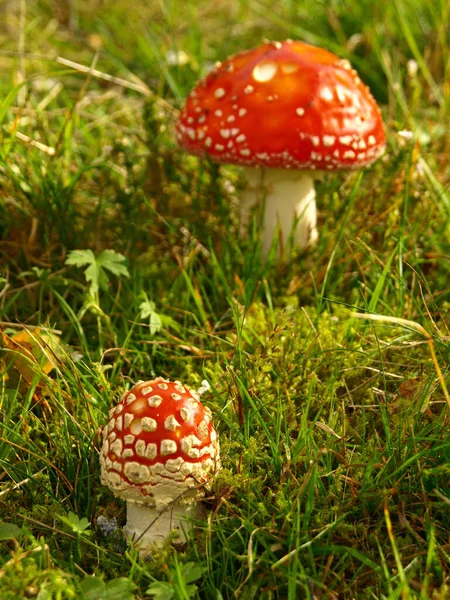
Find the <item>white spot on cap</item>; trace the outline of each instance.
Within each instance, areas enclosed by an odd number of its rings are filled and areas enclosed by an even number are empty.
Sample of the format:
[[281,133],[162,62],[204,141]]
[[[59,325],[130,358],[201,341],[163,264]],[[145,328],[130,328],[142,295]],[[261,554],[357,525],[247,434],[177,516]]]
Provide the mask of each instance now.
[[166,456],[174,453],[178,451],[177,443],[173,440],[165,439],[167,440],[162,440],[160,450],[161,450],[161,454],[162,456]]
[[244,93],[248,95],[249,94],[253,92],[254,90],[253,86],[249,85],[247,85],[244,90]]
[[134,435],[130,434],[125,436],[124,437],[124,441],[126,445],[130,445],[134,443],[135,437]]
[[226,95],[226,92],[224,88],[217,88],[214,93],[215,96],[218,100]]
[[127,404],[131,404],[135,399],[136,401],[136,396],[133,394],[131,393],[130,392],[126,398],[126,402]]
[[303,116],[305,113],[305,109],[300,107],[296,109],[296,114],[299,116]]
[[138,440],[135,445],[135,449],[137,454],[142,457],[144,457],[145,453],[146,445],[144,440]]
[[201,115],[198,119],[198,123],[201,124],[202,124],[206,121],[206,117],[205,115]]
[[336,64],[336,65],[341,67],[346,70],[352,70],[351,63],[346,59],[339,59]]
[[180,415],[183,421],[185,422],[189,422],[191,419],[191,412],[188,408],[184,407],[180,409]]
[[184,387],[181,383],[177,382],[175,382],[174,389],[178,392],[182,394],[186,393],[186,391]]
[[116,419],[116,428],[118,431],[122,431],[123,423],[123,417],[121,416]]
[[369,136],[367,141],[368,145],[374,145],[376,144],[376,140],[374,136],[372,135]]
[[333,92],[332,91],[329,87],[325,86],[320,90],[319,94],[321,99],[327,102],[331,102],[334,98]]
[[189,397],[188,403],[189,407],[194,411],[198,411],[197,410],[199,406],[199,401],[192,397],[190,399]]
[[221,144],[215,144],[215,150],[221,152],[219,151],[223,151],[225,148],[225,146]]
[[162,390],[166,390],[168,389],[168,385],[165,383],[158,383],[158,388]]
[[238,112],[238,116],[241,117],[245,116],[247,112],[247,109],[243,108],[240,108]]
[[355,103],[359,105],[359,100],[356,94],[354,94],[349,90],[345,87],[341,85],[337,85],[336,88],[336,93],[338,98],[341,103],[343,103],[348,99],[353,99]]
[[207,137],[205,141],[205,147],[210,148],[212,144],[212,140],[211,137]]
[[109,485],[110,483],[113,488],[118,488],[122,487],[123,480],[122,479],[121,475],[115,472],[109,472],[107,478]]
[[143,483],[149,479],[150,475],[150,471],[146,466],[134,461],[126,464],[124,468],[124,473],[127,478],[134,483]]
[[255,66],[252,73],[254,80],[260,82],[267,82],[271,80],[277,72],[277,65],[273,62],[265,62],[259,64]]
[[181,465],[185,462],[182,457],[179,457],[175,459],[168,459],[165,464],[165,466],[166,470],[172,473],[175,473],[179,471],[181,467]]
[[208,436],[209,430],[208,423],[204,420],[200,422],[200,423],[198,426],[198,431],[200,438],[204,439],[205,438]]
[[243,156],[250,156],[251,154],[250,150],[248,149],[242,149],[238,152]]
[[343,155],[343,159],[351,159],[356,157],[355,152],[351,150],[346,150]]
[[124,417],[124,426],[125,428],[129,428],[130,425],[134,419],[134,415],[130,413],[126,413]]
[[224,139],[228,139],[230,136],[230,129],[220,129],[220,134]]
[[205,132],[203,130],[199,130],[197,134],[197,137],[199,141],[203,140],[205,136]]
[[169,431],[173,431],[178,427],[180,427],[180,424],[173,415],[171,415],[166,418],[164,425],[165,429]]
[[148,432],[152,432],[156,431],[157,427],[157,423],[156,420],[149,417],[144,417],[141,419],[142,427],[143,431]]
[[350,146],[351,142],[352,144],[353,137],[350,135],[346,135],[348,136],[342,136],[339,138],[339,142],[343,145]]
[[190,462],[184,462],[181,466],[180,470],[181,474],[185,477],[191,474],[192,474],[194,468],[194,464]]
[[223,111],[221,109],[217,109],[217,111],[216,109],[214,113],[215,115],[215,116],[219,117],[219,118],[223,116]]
[[123,451],[122,455],[122,459],[130,458],[134,456],[134,452],[133,449],[129,448],[127,448]]
[[228,123],[230,123],[234,122],[236,118],[235,117],[234,115],[229,115],[231,116],[228,116],[226,120],[227,120]]
[[237,143],[241,143],[245,141],[246,139],[246,138],[245,134],[241,134],[236,137],[236,141]]
[[201,444],[201,440],[196,437],[196,436],[192,434],[188,436],[187,436],[181,440],[181,448],[184,453],[190,456],[190,454],[189,454],[191,450],[194,446],[200,446]]
[[141,394],[145,396],[152,392],[153,390],[154,389],[150,386],[147,386],[141,390]]
[[110,446],[110,452],[115,454],[116,456],[121,457],[123,449],[123,445],[121,439],[116,439]]
[[[115,413],[118,414],[120,414],[121,413],[123,409],[123,405],[120,403],[115,409]],[[372,135],[371,137],[373,137]]]
[[311,136],[311,139],[313,146],[318,147],[320,143],[320,138],[317,136]]
[[110,432],[114,429],[115,425],[115,420],[113,419],[111,419],[108,423],[107,427],[107,431]]
[[238,128],[231,128],[230,132],[231,136],[235,136],[239,133],[240,129]]
[[158,395],[154,395],[150,397],[147,400],[149,407],[156,408],[160,405],[162,401],[162,397]]
[[153,460],[156,458],[157,454],[157,447],[155,443],[148,443],[145,452],[145,457],[149,460]]
[[[194,141],[196,138],[196,133],[194,128],[188,127],[186,130],[187,135],[190,139]],[[160,387],[161,383],[160,385],[157,387]]]
[[325,135],[323,137],[323,145],[327,147],[334,145],[336,139],[335,136]]

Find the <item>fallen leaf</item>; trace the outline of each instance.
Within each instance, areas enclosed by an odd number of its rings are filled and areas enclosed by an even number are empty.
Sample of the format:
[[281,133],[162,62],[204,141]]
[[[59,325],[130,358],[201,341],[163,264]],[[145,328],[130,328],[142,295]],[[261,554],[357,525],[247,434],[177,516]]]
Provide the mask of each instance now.
[[32,385],[38,383],[36,388],[41,394],[45,394],[48,389],[42,382],[43,376],[49,374],[56,365],[56,357],[58,353],[60,341],[58,336],[36,329],[31,330],[25,329],[11,336],[0,329],[0,355],[3,364],[8,370],[5,374],[10,383],[14,387],[19,386],[20,391],[24,391]]

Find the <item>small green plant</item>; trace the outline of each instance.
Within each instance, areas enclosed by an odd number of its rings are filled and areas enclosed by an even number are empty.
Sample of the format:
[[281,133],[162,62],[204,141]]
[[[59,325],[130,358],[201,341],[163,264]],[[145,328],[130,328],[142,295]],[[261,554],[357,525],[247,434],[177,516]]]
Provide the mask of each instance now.
[[172,569],[168,574],[169,582],[154,581],[147,590],[146,593],[154,598],[154,600],[188,600],[195,597],[198,588],[193,582],[198,581],[206,570],[206,567],[197,565],[193,562],[189,562],[185,564],[180,564],[176,558]]
[[4,541],[8,540],[17,539],[22,535],[22,530],[16,525],[12,523],[8,523],[6,522],[0,521],[0,541]]
[[108,272],[119,277],[130,277],[128,269],[123,263],[126,259],[123,255],[110,249],[104,250],[96,256],[90,249],[86,250],[75,250],[70,252],[65,262],[68,265],[73,265],[79,267],[86,267],[84,273],[87,283],[89,283],[89,294],[96,303],[99,304],[98,299],[99,289],[106,291],[109,279],[107,273]]
[[134,600],[133,585],[127,578],[123,577],[113,579],[106,583],[101,578],[94,576],[90,577],[87,577],[81,582],[80,587],[83,600]]
[[148,326],[151,337],[152,336],[159,332],[163,328],[169,328],[178,332],[180,331],[180,326],[174,319],[167,315],[156,312],[156,305],[154,301],[149,299],[145,292],[141,292],[141,296],[143,299],[139,306],[139,318],[144,321],[148,319]]
[[118,277],[131,277],[127,268],[123,263],[127,259],[121,254],[109,249],[103,250],[100,254],[96,255],[89,249],[84,250],[75,250],[70,252],[65,262],[68,265],[72,265],[78,267],[86,267],[84,273],[86,281],[89,285],[89,290],[82,308],[77,317],[81,320],[88,310],[97,316],[97,324],[99,340],[102,340],[102,320],[104,321],[111,332],[114,340],[115,335],[112,329],[109,315],[104,312],[100,305],[100,297],[99,290],[107,291],[109,279],[108,272]]
[[155,303],[151,300],[147,298],[139,305],[140,313],[139,317],[143,320],[148,319],[149,323],[149,329],[151,336],[161,330],[162,325],[162,321],[160,316],[155,310]]
[[67,517],[65,516],[58,515],[58,518],[63,522],[70,527],[74,534],[78,536],[90,536],[91,532],[86,530],[91,526],[88,519],[84,517],[80,519],[77,515],[70,511]]
[[81,543],[82,539],[90,536],[92,532],[87,530],[90,526],[88,519],[84,517],[80,519],[77,515],[70,511],[67,516],[57,515],[58,519],[68,526],[76,537],[77,543],[77,552],[80,560],[82,556]]

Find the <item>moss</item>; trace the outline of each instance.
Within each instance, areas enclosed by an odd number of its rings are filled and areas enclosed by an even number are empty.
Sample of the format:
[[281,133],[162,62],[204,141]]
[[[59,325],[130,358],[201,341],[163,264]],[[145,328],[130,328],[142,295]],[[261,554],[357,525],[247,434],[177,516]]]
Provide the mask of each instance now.
[[28,598],[36,596],[48,598],[52,600],[71,600],[77,598],[77,591],[72,575],[63,571],[53,564],[48,564],[47,551],[44,546],[41,551],[37,546],[36,558],[26,549],[17,546],[10,559],[2,567],[0,582],[1,597],[7,600],[12,600]]

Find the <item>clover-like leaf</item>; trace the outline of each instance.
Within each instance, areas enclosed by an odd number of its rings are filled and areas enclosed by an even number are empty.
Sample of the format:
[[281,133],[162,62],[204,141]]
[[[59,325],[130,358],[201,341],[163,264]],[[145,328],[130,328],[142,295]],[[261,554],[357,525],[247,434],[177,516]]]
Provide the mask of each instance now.
[[58,518],[63,522],[70,527],[75,534],[91,535],[92,532],[86,530],[90,527],[90,523],[88,519],[84,517],[80,519],[80,518],[71,511],[70,511],[67,516],[58,515]]
[[95,256],[91,249],[86,250],[75,250],[70,252],[65,262],[67,265],[71,265],[79,267],[86,267],[84,274],[87,282],[90,284],[90,292],[93,297],[98,293],[99,289],[106,290],[108,281],[107,271],[119,277],[130,277],[128,269],[123,263],[126,259],[122,254],[118,253],[111,249],[103,250],[99,255]]

